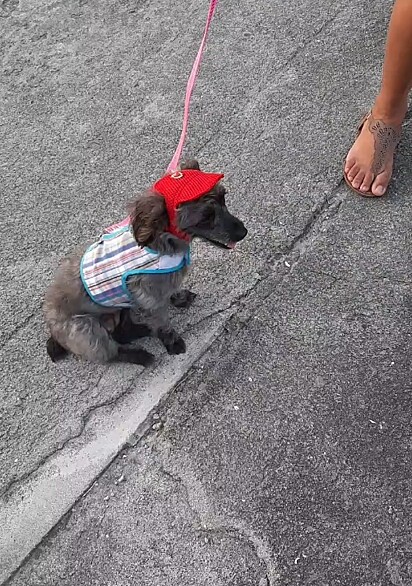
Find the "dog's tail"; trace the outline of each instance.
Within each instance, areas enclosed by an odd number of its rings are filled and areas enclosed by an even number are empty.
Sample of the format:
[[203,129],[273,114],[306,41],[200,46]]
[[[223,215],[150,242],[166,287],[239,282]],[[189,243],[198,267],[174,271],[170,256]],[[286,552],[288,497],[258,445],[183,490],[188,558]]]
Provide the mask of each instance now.
[[49,337],[46,344],[47,353],[52,361],[53,362],[59,361],[67,355],[67,350],[56,341],[53,337]]

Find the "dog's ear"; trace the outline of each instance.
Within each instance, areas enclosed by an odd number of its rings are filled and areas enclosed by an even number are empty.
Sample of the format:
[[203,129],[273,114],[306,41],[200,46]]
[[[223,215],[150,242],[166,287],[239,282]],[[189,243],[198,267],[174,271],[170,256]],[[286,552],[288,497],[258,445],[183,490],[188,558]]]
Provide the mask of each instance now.
[[136,200],[131,206],[130,214],[132,227],[135,239],[140,245],[145,246],[154,241],[168,227],[168,215],[164,199],[162,196],[148,192]]
[[180,167],[182,171],[183,170],[188,169],[196,170],[200,170],[200,167],[198,161],[194,159],[190,159],[183,162]]

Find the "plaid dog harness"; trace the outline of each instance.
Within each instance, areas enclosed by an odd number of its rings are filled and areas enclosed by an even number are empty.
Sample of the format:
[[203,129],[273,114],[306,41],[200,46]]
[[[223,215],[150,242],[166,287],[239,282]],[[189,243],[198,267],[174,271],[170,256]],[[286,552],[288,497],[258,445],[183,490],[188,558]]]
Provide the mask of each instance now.
[[131,306],[131,295],[127,286],[128,278],[134,275],[149,274],[161,274],[175,272],[190,264],[190,252],[171,255],[161,255],[157,252],[146,247],[139,246],[135,239],[130,224],[108,234],[103,234],[97,242],[90,246],[83,256],[80,265],[80,273],[83,284],[88,294],[95,303],[108,307],[119,308],[127,308]]

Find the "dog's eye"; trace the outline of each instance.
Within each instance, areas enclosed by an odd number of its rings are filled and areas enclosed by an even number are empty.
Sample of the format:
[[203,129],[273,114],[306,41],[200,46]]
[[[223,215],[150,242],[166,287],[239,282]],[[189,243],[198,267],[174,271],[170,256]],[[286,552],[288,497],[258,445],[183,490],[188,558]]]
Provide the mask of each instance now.
[[225,192],[221,193],[219,193],[216,198],[217,202],[222,206],[225,206]]
[[220,205],[224,206],[225,204],[225,198],[226,190],[222,185],[218,185],[216,189],[215,195],[215,199]]

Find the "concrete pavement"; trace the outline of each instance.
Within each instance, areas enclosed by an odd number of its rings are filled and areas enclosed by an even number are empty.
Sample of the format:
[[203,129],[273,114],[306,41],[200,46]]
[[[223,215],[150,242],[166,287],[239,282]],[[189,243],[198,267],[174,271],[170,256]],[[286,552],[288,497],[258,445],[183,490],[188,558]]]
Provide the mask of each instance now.
[[[129,195],[155,178],[165,166],[178,136],[183,89],[205,15],[199,4],[138,3],[130,1],[120,3],[8,3],[0,20],[3,64],[2,106],[3,242],[3,341],[1,469],[4,499],[0,508],[1,525],[7,528],[0,540],[2,579],[6,578],[67,511],[71,511],[21,568],[9,584],[316,584],[407,584],[411,578],[409,477],[410,463],[410,275],[409,126],[400,149],[400,165],[390,198],[380,202],[357,199],[340,186],[340,165],[356,119],[371,99],[379,77],[382,44],[390,3],[309,3],[221,3],[195,96],[188,153],[196,153],[206,168],[226,172],[232,208],[247,221],[251,236],[234,254],[226,255],[204,246],[196,247],[192,286],[200,295],[196,308],[175,317],[189,339],[189,352],[182,360],[160,358],[156,370],[136,375],[136,369],[100,368],[68,361],[57,368],[44,357],[44,336],[37,306],[59,256],[119,216]],[[162,396],[161,419],[146,418]],[[100,474],[127,442],[136,446],[121,453],[105,473]],[[98,476],[97,484],[71,508]]]

